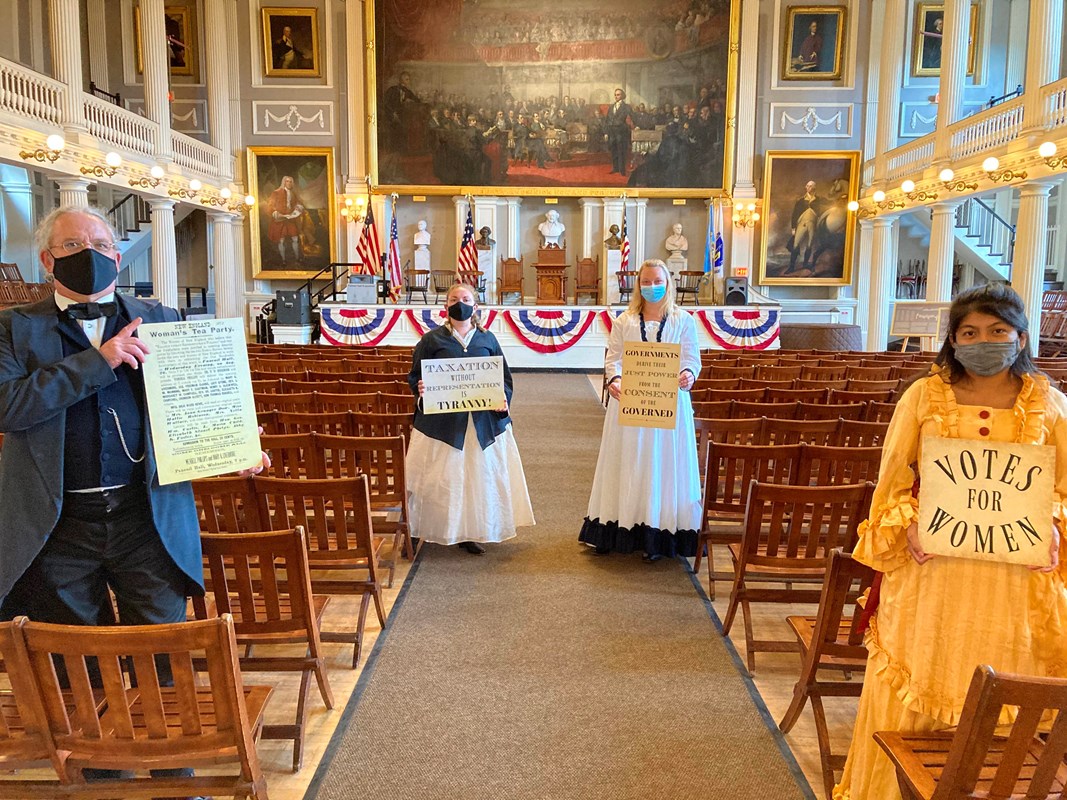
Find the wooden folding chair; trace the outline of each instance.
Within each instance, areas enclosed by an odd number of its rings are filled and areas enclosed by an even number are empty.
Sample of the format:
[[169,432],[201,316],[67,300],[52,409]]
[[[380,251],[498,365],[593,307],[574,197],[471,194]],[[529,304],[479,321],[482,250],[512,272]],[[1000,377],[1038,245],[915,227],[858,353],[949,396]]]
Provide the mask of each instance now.
[[716,362],[711,364],[707,368],[707,377],[712,379],[733,378],[737,379],[754,377],[755,366],[729,366],[721,364],[721,362]]
[[201,531],[213,533],[236,533],[263,530],[267,523],[261,520],[251,477],[226,476],[217,478],[195,479],[191,484],[199,515]]
[[888,428],[889,422],[875,422],[855,420],[839,420],[836,438],[831,444],[843,447],[882,447]]
[[791,388],[768,388],[765,395],[765,401],[771,403],[803,401],[809,403],[827,403],[828,390],[820,388]]
[[[193,606],[197,619],[205,619],[223,614],[232,615],[237,644],[246,647],[246,654],[239,659],[242,672],[300,672],[301,678],[297,699],[295,723],[291,725],[263,725],[262,736],[266,739],[290,739],[294,740],[293,771],[301,769],[307,718],[307,703],[313,676],[326,709],[333,709],[333,697],[320,640],[321,616],[330,598],[312,594],[306,542],[303,528],[288,531],[216,534],[201,534],[208,597],[193,597]],[[275,655],[276,646],[298,644],[302,652],[298,655]],[[251,655],[255,645],[269,646],[271,655]]]
[[753,402],[738,400],[733,403],[730,414],[732,418],[758,418],[765,417],[769,419],[791,419],[795,418],[798,405],[796,401],[766,402]]
[[879,402],[892,402],[895,391],[894,389],[871,391],[860,391],[848,389],[844,390],[831,390],[829,403],[843,404],[848,403],[867,403],[872,401]]
[[851,381],[855,380],[860,381],[885,381],[889,380],[889,376],[892,365],[888,364],[875,366],[866,366],[862,360],[859,366],[850,365],[847,374],[847,378]]
[[314,412],[320,410],[317,406],[314,392],[296,393],[279,392],[259,395],[253,395],[257,413],[272,411],[303,412]]
[[849,367],[849,365],[842,363],[830,365],[822,365],[821,361],[819,365],[803,364],[800,380],[821,381],[846,380]]
[[379,392],[378,397],[378,405],[376,411],[380,413],[395,413],[414,414],[416,405],[416,398],[409,392],[395,394],[389,393]]
[[[855,599],[870,587],[875,572],[838,548],[831,551],[827,573],[820,596],[817,616],[788,616],[787,622],[797,638],[801,659],[801,673],[795,685],[792,700],[778,727],[785,734],[792,729],[810,697],[820,752],[820,759],[826,797],[832,797],[836,770],[844,769],[845,755],[832,754],[822,697],[860,697],[863,682],[846,680],[852,674],[863,675],[866,665],[867,653],[860,625],[861,615],[856,608]],[[819,672],[827,670],[845,674],[845,680],[819,680]]]
[[825,486],[863,483],[867,481],[877,482],[881,456],[881,447],[866,447],[821,445],[804,443],[796,469],[793,473],[792,480],[793,485]]
[[257,477],[253,482],[262,520],[273,530],[291,529],[300,526],[306,531],[313,590],[316,594],[360,596],[361,600],[355,631],[322,631],[321,641],[353,643],[353,669],[357,666],[361,655],[365,623],[370,600],[373,599],[380,626],[384,628],[386,619],[379,575],[378,543],[373,537],[368,476],[360,475],[352,478],[314,480]]
[[251,380],[254,396],[280,393],[283,389],[283,379],[275,379],[271,380]]
[[822,590],[811,586],[812,581],[824,582],[829,551],[838,546],[850,552],[856,543],[858,525],[868,514],[873,488],[871,483],[812,487],[753,482],[749,488],[742,541],[729,546],[735,572],[729,605],[723,624],[724,634],[729,635],[739,606],[743,611],[748,668],[754,672],[756,652],[791,652],[797,649],[795,641],[757,640],[753,634],[750,605],[755,602],[787,604],[818,602]]
[[878,422],[890,422],[897,405],[893,402],[888,402],[870,401],[867,404],[866,414],[862,417],[867,421]]
[[735,378],[717,379],[710,379],[701,377],[697,379],[690,391],[692,400],[697,401],[712,400],[712,397],[707,396],[706,390],[733,390],[739,388],[740,379]]
[[387,437],[404,436],[406,442],[410,443],[414,420],[412,414],[402,413],[378,413],[358,412],[351,415],[352,429],[350,433],[355,436],[364,437]]
[[793,383],[793,379],[783,380],[765,380],[758,378],[740,378],[738,388],[742,390],[757,389],[774,390],[778,392],[791,390]]
[[862,419],[866,410],[866,405],[862,403],[810,403],[798,400],[796,419]]
[[377,389],[370,392],[361,393],[339,392],[317,392],[317,401],[321,411],[330,412],[377,412],[379,407]]
[[[995,673],[990,666],[979,666],[975,671],[956,731],[914,734],[903,732],[876,732],[873,737],[895,766],[903,800],[1000,800],[1010,798],[1060,800],[1067,795],[1067,680]],[[1017,715],[1008,735],[997,735],[998,721],[1007,706]],[[1056,716],[1046,737],[1038,733],[1043,718]]]
[[898,389],[900,384],[900,380],[859,380],[850,378],[845,388],[849,391],[878,392],[883,391],[890,391],[895,394]]
[[732,405],[732,400],[716,400],[712,401],[696,401],[692,402],[693,412],[695,418],[713,419],[723,419],[730,418]]
[[756,380],[792,380],[800,378],[803,367],[799,364],[785,366],[781,366],[766,364],[756,365],[755,376]]
[[271,465],[263,474],[269,477],[304,478],[326,478],[323,466],[320,462],[318,450],[315,445],[313,433],[290,434],[261,435],[260,440],[262,449],[267,452],[271,460]]
[[274,413],[274,427],[276,433],[289,434],[319,432],[337,435],[350,435],[352,431],[352,416],[350,412],[335,410],[318,412],[298,412],[278,411]]
[[286,379],[283,381],[284,391],[288,393],[315,392],[340,392],[343,381],[339,380],[294,380]]
[[804,420],[764,418],[758,438],[754,443],[764,445],[792,445],[801,443],[820,444],[832,444],[837,434],[839,424],[839,420]]
[[[267,800],[267,789],[254,744],[272,688],[242,684],[232,618],[228,614],[212,620],[143,626],[66,626],[20,620],[33,676],[40,690],[55,748],[66,755],[66,768],[76,783],[85,768],[137,771],[237,765],[236,773],[179,777],[140,777],[80,783],[70,796],[140,799],[195,796],[229,796]],[[71,686],[66,699],[52,658],[60,658]],[[128,682],[123,667],[128,663],[136,676],[136,689]],[[204,659],[207,669],[199,673],[194,670],[194,659]],[[98,718],[101,692],[107,708]],[[99,687],[94,687],[90,674],[99,674]]]
[[798,389],[819,389],[825,391],[832,389],[846,389],[848,382],[846,379],[834,380],[810,380],[801,378],[794,381],[794,387]]

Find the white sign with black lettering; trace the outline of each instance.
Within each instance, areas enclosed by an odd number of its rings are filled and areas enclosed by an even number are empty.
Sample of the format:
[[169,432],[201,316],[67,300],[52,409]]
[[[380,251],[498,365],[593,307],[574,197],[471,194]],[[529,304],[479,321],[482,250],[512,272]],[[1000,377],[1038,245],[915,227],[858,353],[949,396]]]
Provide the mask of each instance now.
[[503,409],[506,405],[502,356],[486,356],[484,357],[448,359],[429,359],[422,361],[421,369],[424,392],[422,399],[423,413],[430,414],[479,411]]
[[619,409],[619,423],[623,426],[675,429],[677,423],[678,385],[681,348],[680,344],[663,343],[626,342],[623,347],[622,382]]
[[1035,566],[1049,566],[1053,516],[1053,491],[1055,480],[1055,449],[1047,446],[935,437],[926,437],[923,441],[918,529],[920,546],[926,553]]

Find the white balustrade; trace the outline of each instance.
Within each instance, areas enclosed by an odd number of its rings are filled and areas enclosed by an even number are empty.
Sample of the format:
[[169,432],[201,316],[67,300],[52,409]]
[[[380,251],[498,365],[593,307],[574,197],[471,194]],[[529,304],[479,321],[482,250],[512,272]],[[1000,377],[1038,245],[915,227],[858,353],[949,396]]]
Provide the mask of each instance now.
[[90,133],[103,141],[148,156],[153,156],[156,124],[147,119],[112,103],[89,94],[83,94],[83,107],[86,126]]
[[63,98],[67,90],[65,85],[51,78],[28,69],[6,59],[0,58],[0,110],[17,114],[21,116],[58,126],[62,123],[60,110]]
[[1018,97],[987,109],[950,126],[951,143],[950,158],[956,161],[1001,147],[1017,138],[1022,130],[1024,98]]
[[1046,268],[1050,270],[1054,270],[1058,273],[1060,269],[1060,265],[1057,261],[1058,229],[1058,225],[1050,225],[1047,230],[1046,259]]
[[1056,82],[1043,86],[1040,90],[1044,96],[1042,102],[1042,106],[1045,110],[1045,118],[1042,124],[1049,129],[1061,126],[1067,125],[1067,77]]
[[176,132],[171,133],[174,162],[179,165],[205,177],[217,176],[221,174],[220,163],[220,150],[189,136]]
[[891,181],[921,172],[933,159],[935,140],[932,134],[891,151],[888,163],[887,178]]

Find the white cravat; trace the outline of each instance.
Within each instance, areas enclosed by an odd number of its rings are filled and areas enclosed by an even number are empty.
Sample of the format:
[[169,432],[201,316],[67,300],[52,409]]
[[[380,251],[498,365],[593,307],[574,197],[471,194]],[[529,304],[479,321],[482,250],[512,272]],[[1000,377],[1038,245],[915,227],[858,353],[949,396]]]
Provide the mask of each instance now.
[[[101,317],[93,320],[77,320],[86,336],[94,348],[99,349],[102,343],[107,317]],[[55,292],[53,296],[59,310],[64,310],[78,301]],[[106,303],[115,302],[115,296],[113,292],[96,300],[97,303]]]

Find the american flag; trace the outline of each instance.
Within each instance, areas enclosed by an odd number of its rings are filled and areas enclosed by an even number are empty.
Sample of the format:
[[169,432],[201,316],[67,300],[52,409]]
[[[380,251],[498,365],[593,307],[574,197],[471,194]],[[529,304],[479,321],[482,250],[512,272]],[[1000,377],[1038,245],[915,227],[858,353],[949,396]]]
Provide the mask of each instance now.
[[390,287],[390,297],[394,303],[398,302],[402,287],[402,277],[399,248],[397,215],[396,208],[396,200],[394,196],[392,203],[392,209],[390,231],[390,238],[387,259],[389,271]]
[[620,269],[624,271],[628,270],[630,261],[630,243],[628,238],[625,208],[623,212],[622,229],[621,258]]
[[474,227],[471,207],[468,205],[466,220],[459,250],[457,272],[461,273],[478,270],[478,253],[474,243]]
[[361,273],[366,274],[376,274],[380,263],[381,252],[377,230],[369,197],[368,198],[366,216],[364,220],[364,226],[357,244],[357,253],[362,263]]

